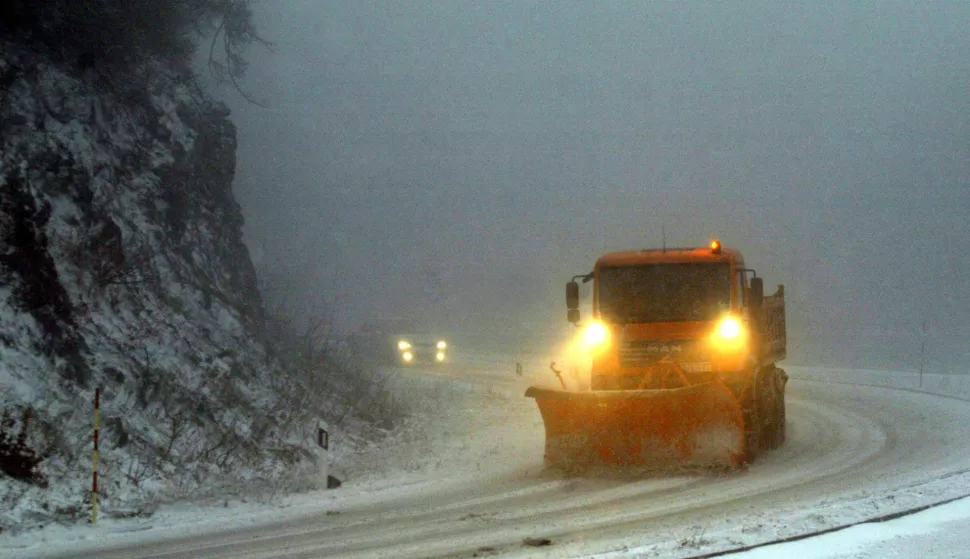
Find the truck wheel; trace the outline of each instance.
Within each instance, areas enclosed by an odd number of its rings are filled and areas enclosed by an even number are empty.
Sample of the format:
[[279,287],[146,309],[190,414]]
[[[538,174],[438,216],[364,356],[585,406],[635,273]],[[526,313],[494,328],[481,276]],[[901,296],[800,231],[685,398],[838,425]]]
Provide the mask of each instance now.
[[778,416],[777,435],[776,433],[777,444],[776,448],[781,446],[785,442],[787,433],[785,390],[788,379],[787,373],[781,369],[776,369],[777,403]]
[[778,422],[775,436],[776,442],[775,448],[782,446],[786,438],[786,414],[784,397],[783,392],[777,396]]
[[745,462],[752,463],[758,455],[762,445],[763,436],[762,421],[762,405],[760,405],[761,393],[761,386],[757,380],[761,372],[755,371],[752,375],[752,380],[748,388],[742,390],[741,403],[745,434]]
[[772,367],[763,371],[759,380],[760,394],[759,402],[761,406],[761,434],[762,449],[770,450],[780,447],[782,435],[780,429],[782,424],[780,416],[783,412],[780,395],[778,391],[777,374],[776,369]]

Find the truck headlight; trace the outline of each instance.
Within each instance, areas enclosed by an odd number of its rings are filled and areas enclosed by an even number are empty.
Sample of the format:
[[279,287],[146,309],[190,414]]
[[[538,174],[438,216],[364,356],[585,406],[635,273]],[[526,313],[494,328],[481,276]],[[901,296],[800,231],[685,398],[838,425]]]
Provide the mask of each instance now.
[[439,350],[443,350],[447,348],[447,345],[445,341],[438,341],[436,345],[437,349]]
[[397,346],[399,350],[404,351],[409,349],[412,347],[410,343],[404,340],[402,340],[398,342],[398,346]]
[[439,362],[443,362],[445,358],[445,354],[444,353],[439,351],[436,355],[436,360]]
[[409,351],[405,351],[402,355],[403,360],[406,362],[410,362],[413,358],[413,354]]
[[738,338],[741,333],[741,324],[736,318],[728,317],[721,321],[717,328],[717,333],[718,337],[728,340],[733,340]]
[[740,321],[735,317],[728,316],[722,319],[716,326],[710,338],[715,349],[721,351],[734,352],[741,349],[745,340],[744,333],[744,329]]
[[592,322],[586,329],[584,333],[584,340],[587,346],[591,348],[599,347],[607,341],[608,333],[606,326],[600,322]]

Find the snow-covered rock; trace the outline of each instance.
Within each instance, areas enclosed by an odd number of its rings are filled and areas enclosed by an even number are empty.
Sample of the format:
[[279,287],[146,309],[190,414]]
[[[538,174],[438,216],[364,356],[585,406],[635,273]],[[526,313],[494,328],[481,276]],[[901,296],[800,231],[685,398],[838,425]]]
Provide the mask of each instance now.
[[0,447],[13,445],[22,432],[24,446],[41,458],[34,480],[13,479],[8,468],[0,468],[0,529],[84,518],[89,514],[94,391],[101,388],[100,495],[104,514],[143,514],[159,499],[206,495],[242,481],[269,486],[311,464],[296,427],[289,421],[285,387],[279,386],[279,367],[259,339],[263,313],[254,270],[242,238],[242,217],[231,191],[235,162],[235,131],[225,107],[207,99],[200,89],[157,66],[145,84],[111,91],[92,74],[80,74],[13,43],[0,42],[0,407],[9,417],[0,427]]

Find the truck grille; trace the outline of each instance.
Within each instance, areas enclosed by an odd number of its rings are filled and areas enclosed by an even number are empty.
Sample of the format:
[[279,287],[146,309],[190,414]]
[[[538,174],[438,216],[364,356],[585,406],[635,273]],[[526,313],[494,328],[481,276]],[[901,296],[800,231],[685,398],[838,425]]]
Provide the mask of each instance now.
[[687,372],[703,372],[711,370],[711,357],[709,351],[702,342],[695,340],[633,340],[623,342],[619,349],[619,363],[621,368],[643,367],[655,364],[665,358],[678,363]]

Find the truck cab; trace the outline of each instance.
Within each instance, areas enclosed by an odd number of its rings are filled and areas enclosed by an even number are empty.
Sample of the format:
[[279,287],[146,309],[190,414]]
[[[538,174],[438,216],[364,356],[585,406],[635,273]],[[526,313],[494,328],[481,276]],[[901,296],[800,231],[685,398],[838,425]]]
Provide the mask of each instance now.
[[577,333],[591,360],[590,390],[553,389],[531,385],[524,395],[536,400],[546,431],[545,458],[547,465],[572,469],[593,465],[625,467],[742,467],[763,451],[779,447],[786,438],[785,372],[774,364],[785,357],[786,343],[783,285],[773,296],[764,297],[762,279],[746,266],[740,252],[723,248],[717,240],[707,247],[616,252],[602,255],[588,274],[573,277],[566,287],[568,321],[580,326],[579,282],[592,282],[592,317]]
[[[753,270],[746,268],[740,251],[724,248],[715,240],[709,247],[641,250],[607,253],[598,258],[592,273],[582,279],[593,282],[592,321],[584,327],[583,340],[592,357],[591,386],[592,390],[623,390],[673,388],[717,379],[740,389],[752,369],[768,366],[785,357],[784,306],[774,302],[783,298],[783,286],[774,297],[764,298],[762,283]],[[578,286],[575,281],[566,286],[570,321],[578,324]]]

